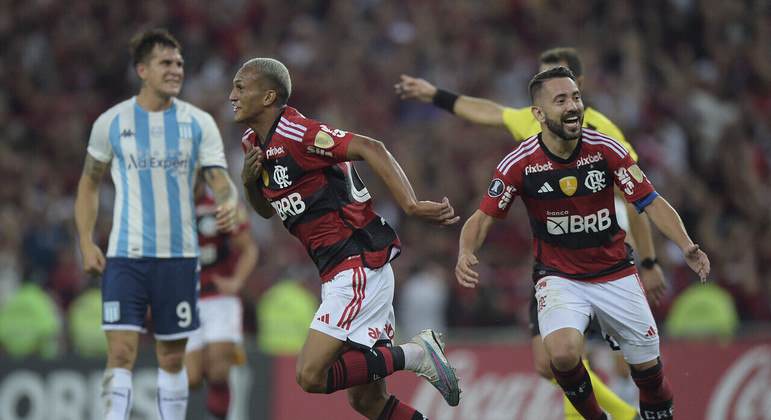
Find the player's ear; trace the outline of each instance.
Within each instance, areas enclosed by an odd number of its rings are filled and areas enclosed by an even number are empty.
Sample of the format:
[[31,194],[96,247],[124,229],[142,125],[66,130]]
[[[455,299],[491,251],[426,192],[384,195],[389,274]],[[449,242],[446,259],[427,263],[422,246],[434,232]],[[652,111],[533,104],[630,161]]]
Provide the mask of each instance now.
[[147,69],[147,65],[145,63],[140,61],[140,62],[136,64],[135,69],[136,72],[140,80],[144,81],[146,78]]
[[277,98],[277,93],[273,90],[267,90],[265,94],[265,96],[263,100],[263,105],[265,106],[269,106],[274,103]]
[[543,111],[540,107],[534,106],[531,107],[531,112],[535,118],[538,122],[545,122],[546,120],[545,115]]

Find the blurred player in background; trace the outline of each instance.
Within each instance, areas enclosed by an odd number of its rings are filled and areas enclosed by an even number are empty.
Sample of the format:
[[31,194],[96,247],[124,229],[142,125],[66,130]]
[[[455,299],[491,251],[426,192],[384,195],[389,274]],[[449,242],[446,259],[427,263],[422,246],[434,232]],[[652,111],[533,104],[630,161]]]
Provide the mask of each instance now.
[[[107,364],[102,385],[103,419],[124,420],[129,418],[132,399],[132,370],[136,359],[139,333],[146,331],[145,323],[148,306],[151,310],[158,362],[158,408],[161,419],[181,420],[185,418],[189,392],[187,375],[183,362],[187,337],[200,326],[197,312],[198,256],[199,252],[194,223],[193,193],[196,168],[201,167],[206,181],[213,192],[216,204],[216,228],[221,231],[233,230],[237,203],[237,191],[228,174],[221,135],[211,115],[176,98],[181,89],[184,76],[181,48],[176,39],[163,29],[151,29],[138,34],[131,40],[130,49],[135,69],[141,81],[140,94],[111,108],[100,116],[93,125],[83,171],[79,182],[75,207],[75,216],[84,270],[93,276],[102,275],[103,328],[108,340]],[[116,191],[113,222],[106,258],[92,238],[98,214],[100,183],[109,166]]]
[[582,129],[584,108],[578,87],[570,70],[561,66],[537,74],[529,84],[532,112],[541,125],[542,132],[526,140],[505,157],[496,168],[493,180],[479,208],[465,223],[460,238],[456,277],[463,287],[474,288],[479,282],[478,274],[471,268],[479,263],[474,253],[481,247],[495,219],[505,217],[517,196],[521,197],[527,209],[533,236],[532,248],[535,259],[533,276],[538,304],[538,322],[555,378],[576,410],[587,420],[606,420],[610,418],[597,404],[589,374],[582,363],[583,335],[592,318],[596,317],[603,332],[616,341],[632,369],[632,376],[640,391],[640,412],[643,419],[673,419],[673,391],[666,378],[660,359],[658,331],[632,258],[632,248],[624,242],[625,234],[615,219],[613,183],[623,189],[626,199],[640,212],[645,211],[661,231],[679,247],[687,263],[703,283],[710,271],[709,259],[690,239],[677,212],[658,194],[623,146],[609,137],[592,129]]
[[[437,88],[425,80],[404,75],[396,86],[396,93],[403,99],[416,99],[433,104],[473,123],[509,131],[518,143],[542,131],[539,123],[534,117],[530,107],[515,109],[485,99],[459,95]],[[640,215],[623,199],[620,190],[616,189],[616,213],[622,226],[632,237],[627,239],[636,249],[641,259],[641,276],[648,298],[656,305],[666,289],[663,272],[657,263],[649,221],[645,215]],[[564,66],[572,71],[580,89],[583,78],[583,64],[576,50],[572,48],[561,47],[544,51],[539,58],[540,64],[539,72],[558,66]],[[613,393],[593,372],[589,370],[599,403],[616,419],[629,420],[637,417],[636,410]],[[544,378],[554,381],[549,361],[538,326],[534,289],[530,306],[530,326],[536,371]],[[587,106],[585,110],[584,126],[601,132],[617,140],[628,150],[633,159],[637,161],[637,154],[618,128],[606,117],[595,109]],[[566,419],[581,418],[566,398],[565,399]],[[627,369],[625,363],[618,363],[619,369]]]
[[419,201],[401,167],[380,141],[340,130],[305,117],[286,103],[292,90],[289,72],[283,64],[271,58],[255,58],[245,63],[235,76],[230,97],[234,110],[234,120],[249,125],[243,137],[245,157],[242,179],[247,199],[256,212],[267,219],[277,214],[286,228],[302,242],[318,269],[322,282],[322,302],[311,323],[309,332],[297,361],[296,381],[308,393],[329,393],[347,388],[350,406],[369,419],[423,419],[424,415],[387,393],[385,377],[398,370],[410,370],[432,383],[452,407],[459,403],[460,392],[454,370],[446,360],[439,335],[430,330],[424,330],[405,345],[394,346],[394,277],[390,262],[401,253],[401,243],[396,233],[386,220],[373,211],[371,197],[351,161],[364,160],[385,184],[408,215],[432,224],[448,226],[459,221],[447,198],[441,202]]
[[195,215],[197,221],[201,271],[200,278],[200,296],[198,305],[201,327],[188,338],[185,361],[190,387],[199,387],[205,378],[207,385],[207,408],[214,418],[223,419],[227,417],[232,391],[229,385],[230,370],[235,361],[244,359],[242,347],[243,339],[242,325],[243,317],[243,306],[239,293],[258,263],[259,254],[257,245],[252,238],[245,206],[239,203],[234,231],[227,233],[219,232],[216,227],[216,201],[200,173],[195,188]]

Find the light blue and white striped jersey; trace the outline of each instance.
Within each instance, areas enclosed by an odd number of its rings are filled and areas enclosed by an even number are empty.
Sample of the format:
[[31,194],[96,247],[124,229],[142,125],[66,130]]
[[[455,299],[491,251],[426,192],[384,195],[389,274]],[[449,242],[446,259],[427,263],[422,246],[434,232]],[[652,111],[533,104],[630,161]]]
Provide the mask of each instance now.
[[221,135],[212,116],[199,108],[175,98],[170,109],[158,112],[149,112],[141,108],[134,97],[114,106],[100,116],[93,125],[87,151],[95,160],[111,164],[111,174],[116,190],[112,228],[107,253],[108,257],[194,258],[198,256],[193,193],[196,167],[227,167]]

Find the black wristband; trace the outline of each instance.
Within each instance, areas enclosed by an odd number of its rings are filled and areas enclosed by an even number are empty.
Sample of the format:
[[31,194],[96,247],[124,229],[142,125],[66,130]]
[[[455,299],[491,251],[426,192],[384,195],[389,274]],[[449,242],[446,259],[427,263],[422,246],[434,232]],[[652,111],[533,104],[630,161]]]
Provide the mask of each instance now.
[[658,259],[656,258],[646,258],[642,260],[640,264],[642,268],[647,269],[651,269],[655,266],[654,265],[658,264]]
[[459,97],[459,95],[452,92],[447,91],[443,89],[437,89],[437,90],[432,100],[432,102],[435,106],[445,110],[451,113],[454,113],[454,107],[455,103]]

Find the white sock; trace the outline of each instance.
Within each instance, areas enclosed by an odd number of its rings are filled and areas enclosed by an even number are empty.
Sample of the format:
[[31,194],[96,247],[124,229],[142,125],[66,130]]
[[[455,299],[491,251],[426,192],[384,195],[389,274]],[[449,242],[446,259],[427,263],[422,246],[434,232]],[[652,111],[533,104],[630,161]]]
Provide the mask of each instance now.
[[188,401],[189,389],[187,373],[185,367],[181,371],[176,373],[167,372],[159,368],[157,381],[158,387],[157,399],[161,420],[185,420]]
[[409,342],[404,344],[400,345],[404,353],[405,361],[405,365],[404,369],[410,371],[416,371],[419,367],[425,355],[423,348],[419,345],[414,343]]
[[131,409],[132,395],[132,371],[121,368],[110,368],[105,370],[103,378],[102,389],[103,420],[127,420]]

